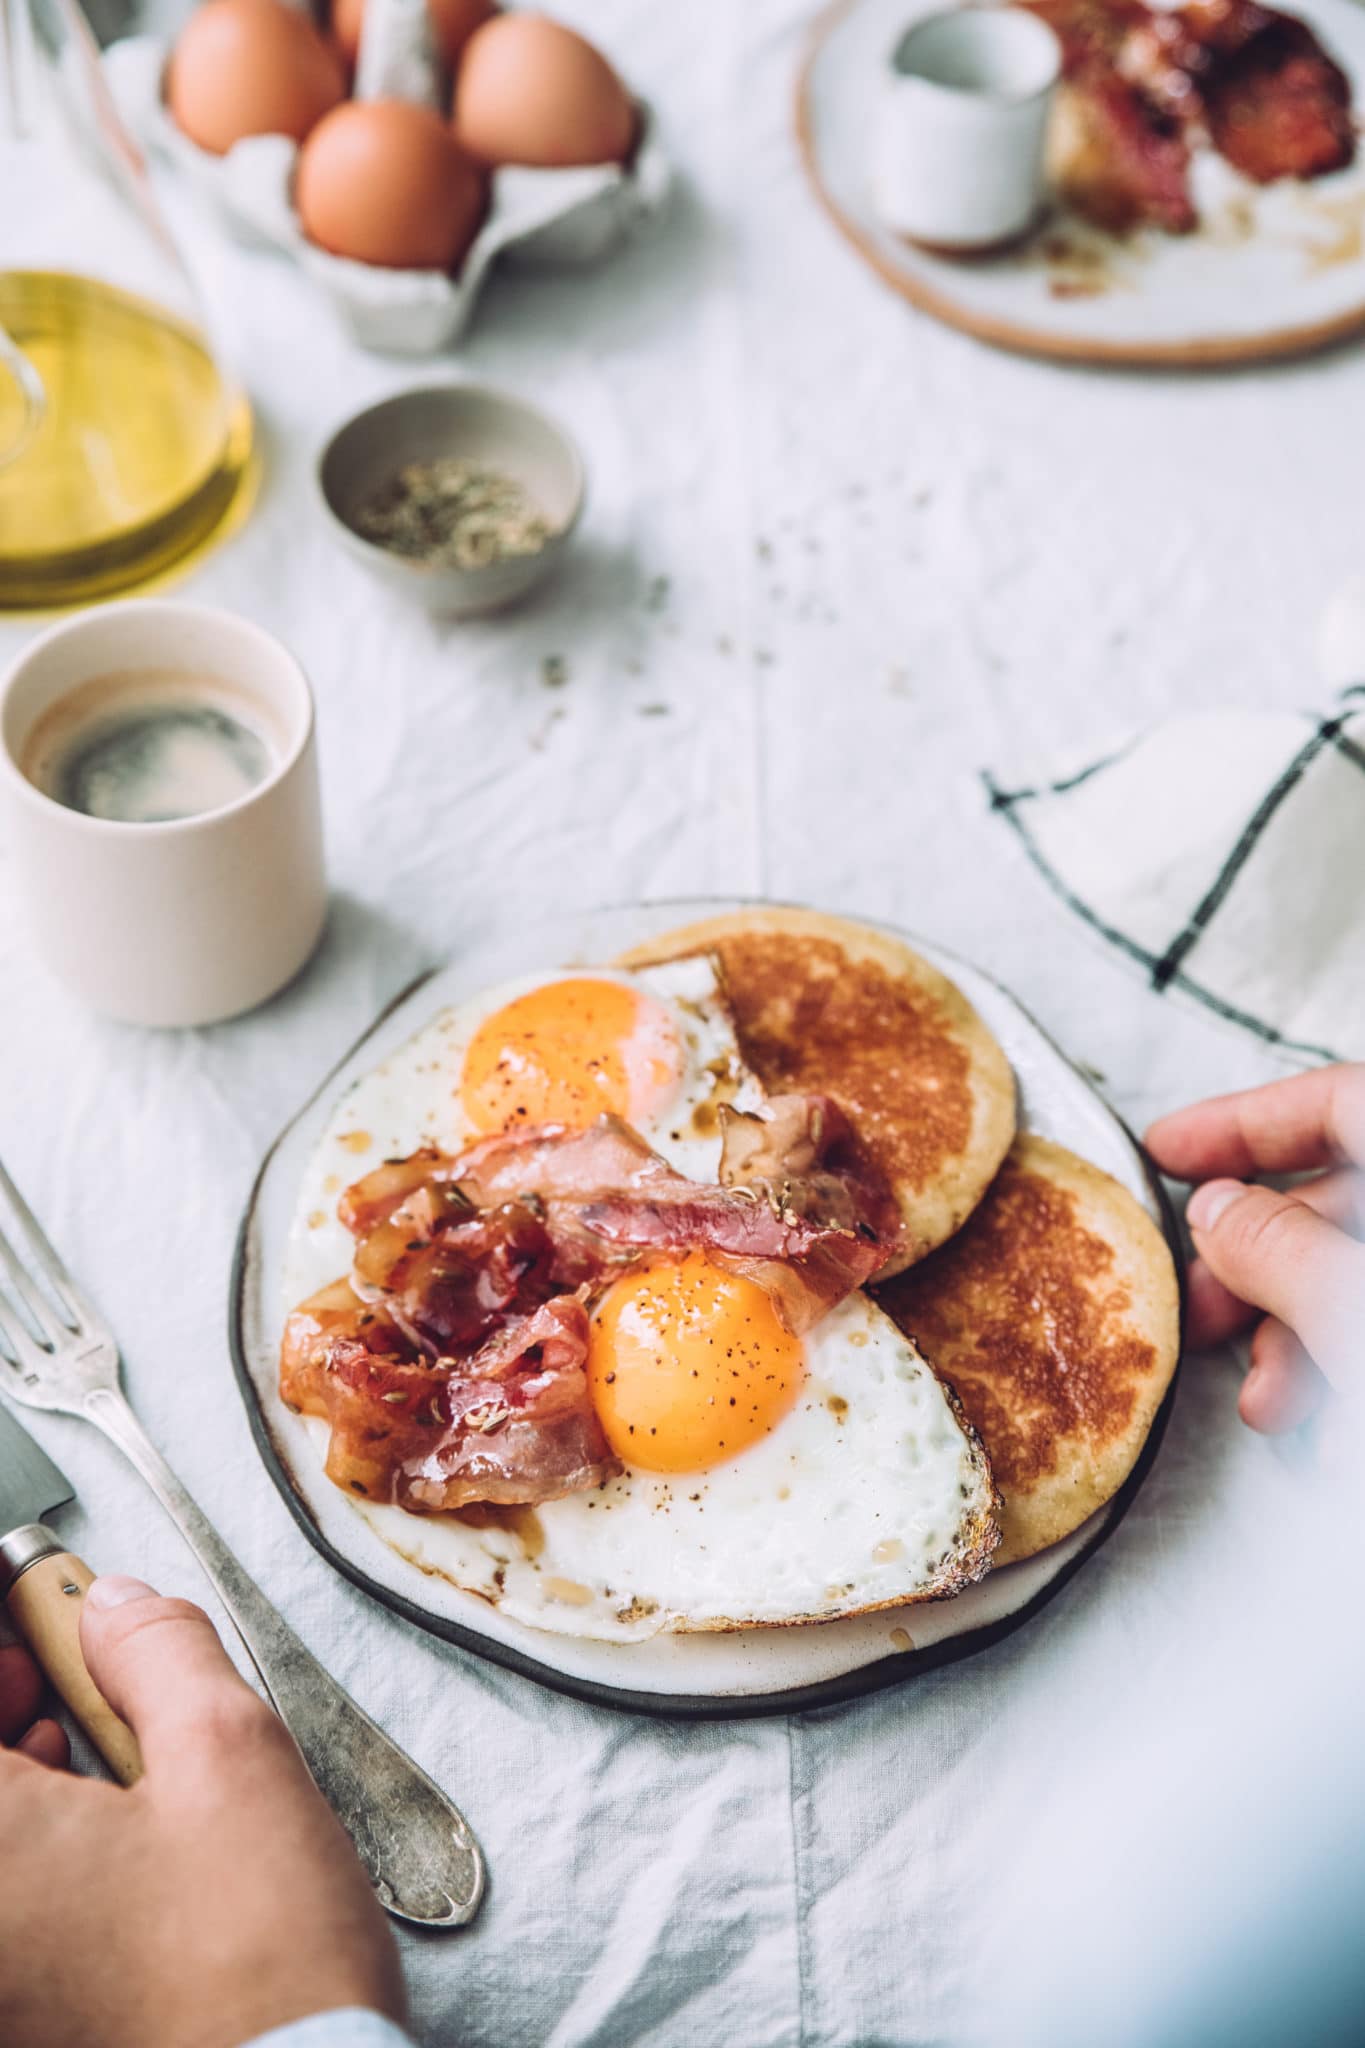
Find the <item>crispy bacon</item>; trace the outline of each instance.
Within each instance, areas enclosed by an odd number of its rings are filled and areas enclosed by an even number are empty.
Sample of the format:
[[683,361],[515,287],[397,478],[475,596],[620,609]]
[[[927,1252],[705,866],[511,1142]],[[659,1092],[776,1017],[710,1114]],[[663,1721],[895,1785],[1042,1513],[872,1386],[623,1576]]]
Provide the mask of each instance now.
[[725,1186],[745,1186],[779,1196],[781,1206],[866,1237],[869,1228],[887,1256],[901,1228],[900,1210],[887,1180],[866,1154],[844,1109],[828,1096],[792,1094],[770,1097],[760,1115],[721,1108],[722,1148],[720,1179]]
[[358,1300],[347,1282],[338,1282],[299,1307],[288,1320],[282,1353],[281,1393],[290,1406],[328,1420],[331,1432],[325,1470],[336,1485],[371,1499],[418,1511],[451,1510],[473,1501],[530,1504],[603,1483],[617,1471],[588,1400],[585,1366],[588,1344],[587,1311],[573,1298],[554,1299],[495,1331],[467,1359],[432,1358],[416,1348],[388,1315]]
[[634,1131],[618,1117],[605,1114],[587,1128],[573,1129],[560,1125],[533,1126],[483,1140],[466,1151],[456,1163],[459,1183],[466,1197],[479,1209],[532,1195],[547,1216],[555,1207],[567,1215],[575,1206],[609,1191],[633,1189],[655,1179],[679,1179]]
[[722,1107],[721,1186],[688,1181],[668,1167],[627,1124],[607,1114],[582,1131],[550,1125],[486,1139],[443,1168],[477,1210],[530,1195],[553,1233],[591,1205],[612,1197],[701,1201],[709,1215],[725,1216],[750,1205],[747,1194],[762,1193],[774,1210],[794,1211],[826,1228],[870,1227],[879,1238],[897,1227],[896,1205],[885,1182],[861,1151],[847,1116],[831,1098],[812,1094],[770,1097],[759,1114]]
[[1058,131],[1063,140],[1057,177],[1064,196],[1077,213],[1118,235],[1149,224],[1169,232],[1187,232],[1197,224],[1189,189],[1189,150],[1180,115],[1165,89],[1171,69],[1160,61],[1162,22],[1141,0],[1017,0],[1054,30],[1061,44],[1064,82]]
[[[384,1279],[386,1306],[396,1322],[418,1346],[435,1356],[473,1353],[494,1332],[565,1290],[556,1268],[555,1247],[542,1222],[525,1204],[513,1202],[408,1241]],[[364,1264],[369,1242],[363,1240],[357,1251],[357,1271]]]
[[[722,1110],[721,1189],[653,1188],[645,1201],[600,1200],[583,1209],[585,1226],[614,1243],[678,1252],[703,1243],[718,1262],[755,1280],[773,1297],[785,1322],[798,1335],[871,1277],[885,1261],[899,1225],[899,1212],[888,1187],[859,1151],[844,1111],[827,1097],[772,1097],[761,1114]],[[739,1205],[718,1199],[729,1191]]]
[[1198,225],[1189,185],[1191,142],[1206,140],[1243,174],[1262,184],[1287,176],[1310,178],[1350,164],[1356,149],[1349,82],[1306,22],[1248,0],[1193,0],[1179,9],[1151,8],[1142,0],[1017,0],[1051,26],[1061,41],[1065,86],[1059,120],[1061,189],[1075,210],[1113,233],[1147,225],[1182,233]]
[[485,1140],[456,1159],[430,1150],[382,1166],[346,1191],[338,1210],[357,1238],[352,1277],[316,1294],[289,1317],[281,1357],[281,1395],[294,1407],[330,1422],[328,1474],[339,1486],[416,1511],[450,1510],[476,1501],[528,1505],[602,1483],[617,1471],[589,1398],[586,1374],[589,1328],[585,1302],[619,1271],[657,1254],[697,1249],[764,1286],[793,1331],[801,1331],[878,1270],[900,1219],[890,1191],[862,1156],[844,1113],[824,1097],[775,1098],[761,1116],[726,1115],[721,1185],[697,1184],[676,1173],[621,1121],[608,1115],[584,1131],[549,1126]]
[[412,1348],[382,1308],[359,1301],[348,1280],[341,1279],[313,1295],[287,1317],[281,1349],[280,1393],[287,1405],[304,1413],[325,1414],[321,1388],[322,1366],[332,1346],[340,1341],[354,1342],[378,1355],[408,1356]]
[[1182,125],[1174,115],[1113,69],[1086,66],[1068,82],[1071,146],[1062,183],[1068,199],[1084,216],[1112,233],[1122,234],[1145,225],[1170,233],[1188,233],[1197,226],[1197,215],[1189,189],[1190,151]]
[[790,1327],[799,1334],[876,1272],[887,1256],[897,1218],[890,1192],[855,1150],[850,1126],[836,1105],[824,1098],[774,1098],[761,1117],[728,1116],[722,1172],[728,1185],[699,1184],[674,1172],[620,1120],[606,1115],[586,1130],[538,1129],[486,1140],[457,1162],[459,1184],[478,1206],[516,1191],[535,1195],[563,1260],[591,1261],[610,1249],[624,1263],[634,1256],[703,1248],[719,1262],[748,1275],[771,1292]]
[[1193,68],[1210,139],[1216,149],[1237,169],[1258,184],[1285,177],[1310,178],[1343,168],[1354,159],[1355,142],[1350,83],[1342,69],[1330,58],[1307,22],[1247,0],[1195,0],[1180,11],[1180,19],[1201,60]]
[[427,1186],[441,1186],[449,1177],[450,1158],[433,1147],[425,1147],[404,1158],[387,1160],[344,1190],[336,1209],[341,1223],[357,1237],[364,1236],[392,1217],[397,1209]]
[[286,1400],[331,1422],[328,1475],[350,1490],[417,1511],[454,1509],[474,1501],[532,1504],[602,1483],[619,1469],[602,1434],[586,1390],[588,1322],[578,1290],[611,1259],[603,1248],[590,1260],[579,1246],[556,1244],[535,1200],[502,1199],[478,1209],[456,1182],[453,1160],[429,1148],[406,1161],[389,1161],[346,1191],[338,1211],[358,1239],[351,1278],[298,1309],[286,1328],[280,1383]]
[[490,1430],[451,1431],[420,1469],[406,1478],[401,1504],[415,1511],[445,1510],[477,1503],[508,1505],[536,1504],[600,1486],[622,1469],[618,1461],[605,1451],[599,1423],[587,1399],[585,1381],[582,1403],[546,1414],[514,1412]]

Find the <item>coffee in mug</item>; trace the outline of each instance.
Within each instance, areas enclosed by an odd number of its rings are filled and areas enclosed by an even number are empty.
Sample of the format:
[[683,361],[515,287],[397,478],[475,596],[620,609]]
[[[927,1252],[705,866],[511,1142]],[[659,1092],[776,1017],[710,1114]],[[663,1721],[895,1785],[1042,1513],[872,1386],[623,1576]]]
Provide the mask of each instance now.
[[67,986],[104,1014],[145,1025],[198,1025],[225,1019],[262,1003],[298,972],[318,941],[326,910],[312,696],[300,665],[269,633],[228,613],[162,599],[97,608],[51,627],[24,649],[0,683],[0,820],[35,949]]
[[91,678],[51,705],[30,733],[20,766],[34,786],[57,802],[84,815],[124,823],[169,823],[218,811],[242,799],[267,778],[278,755],[256,706],[213,676],[171,669],[117,671]]

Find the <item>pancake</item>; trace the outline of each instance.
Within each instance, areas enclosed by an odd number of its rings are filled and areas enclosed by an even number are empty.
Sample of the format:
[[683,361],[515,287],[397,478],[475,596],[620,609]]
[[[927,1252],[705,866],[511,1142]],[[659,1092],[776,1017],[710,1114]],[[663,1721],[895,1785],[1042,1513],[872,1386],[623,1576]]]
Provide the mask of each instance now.
[[901,1239],[882,1271],[895,1274],[941,1245],[961,1226],[986,1191],[1014,1137],[1016,1118],[1013,1072],[999,1045],[956,986],[912,950],[881,931],[820,913],[776,906],[727,914],[666,933],[623,957],[631,966],[706,951],[719,957],[743,1057],[768,1092],[827,1092],[848,1112],[867,1151],[894,1189],[902,1220]]
[[880,1303],[952,1386],[985,1445],[1004,1501],[997,1565],[1024,1559],[1067,1536],[1113,1495],[1131,1470],[1174,1372],[1179,1352],[1179,1296],[1174,1262],[1163,1234],[1131,1195],[1111,1177],[1057,1144],[1023,1133],[982,1204],[958,1236],[918,1268],[875,1290]]

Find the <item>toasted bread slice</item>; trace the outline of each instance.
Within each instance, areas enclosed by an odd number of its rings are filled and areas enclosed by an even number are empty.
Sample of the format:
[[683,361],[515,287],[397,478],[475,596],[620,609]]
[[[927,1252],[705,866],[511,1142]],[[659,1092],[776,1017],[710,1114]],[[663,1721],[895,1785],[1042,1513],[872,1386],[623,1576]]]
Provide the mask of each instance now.
[[892,1275],[920,1259],[953,1235],[981,1199],[1015,1136],[1016,1104],[1013,1073],[1001,1048],[956,986],[911,949],[883,932],[830,915],[773,906],[728,914],[669,931],[623,957],[632,966],[704,951],[719,956],[744,1058],[769,1092],[811,1091],[829,1094],[849,1113],[864,1146],[891,1183],[901,1214],[901,1237],[881,1271]]
[[999,1565],[1030,1556],[1067,1536],[1114,1494],[1132,1468],[1175,1370],[1179,1352],[1179,1294],[1173,1257],[1161,1231],[1131,1195],[1110,1176],[1057,1144],[1026,1133],[1018,1138],[988,1195],[957,1237],[923,1264],[876,1291],[881,1304],[953,1387],[985,1444],[1004,1500]]

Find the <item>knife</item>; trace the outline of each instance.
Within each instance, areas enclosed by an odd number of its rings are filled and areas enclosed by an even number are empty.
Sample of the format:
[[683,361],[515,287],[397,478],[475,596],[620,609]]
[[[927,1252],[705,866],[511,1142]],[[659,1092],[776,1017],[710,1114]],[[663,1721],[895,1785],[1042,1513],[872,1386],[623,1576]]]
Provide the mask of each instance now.
[[143,1773],[137,1738],[96,1689],[84,1663],[79,1640],[80,1616],[85,1594],[94,1576],[45,1523],[43,1517],[75,1500],[71,1483],[22,1426],[0,1404],[0,1600],[49,1681],[118,1781],[129,1786]]

